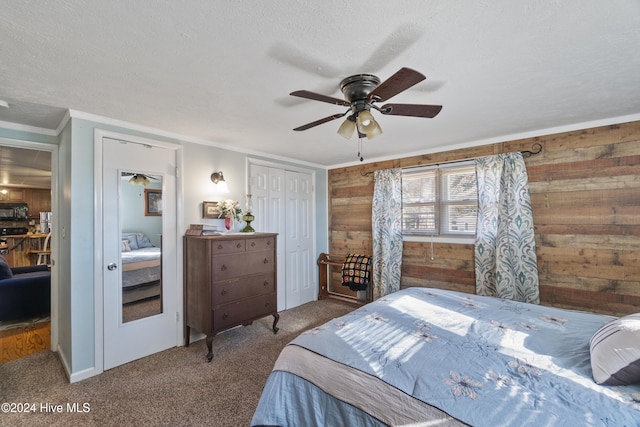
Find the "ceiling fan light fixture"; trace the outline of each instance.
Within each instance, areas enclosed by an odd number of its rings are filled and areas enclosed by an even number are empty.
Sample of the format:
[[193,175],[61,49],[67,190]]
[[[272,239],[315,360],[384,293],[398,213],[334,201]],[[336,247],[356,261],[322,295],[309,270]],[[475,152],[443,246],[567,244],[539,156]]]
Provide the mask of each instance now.
[[351,139],[355,131],[356,125],[355,121],[352,119],[352,115],[343,122],[339,128],[337,133],[347,139]]
[[378,123],[374,121],[375,126],[369,131],[366,133],[367,137],[367,139],[372,139],[376,137],[381,135],[383,132],[381,128]]
[[365,134],[372,130],[377,124],[371,113],[367,110],[363,110],[358,113],[357,120],[357,127],[360,132]]
[[151,183],[149,179],[144,175],[140,174],[134,174],[129,180],[129,184],[136,185],[147,186]]

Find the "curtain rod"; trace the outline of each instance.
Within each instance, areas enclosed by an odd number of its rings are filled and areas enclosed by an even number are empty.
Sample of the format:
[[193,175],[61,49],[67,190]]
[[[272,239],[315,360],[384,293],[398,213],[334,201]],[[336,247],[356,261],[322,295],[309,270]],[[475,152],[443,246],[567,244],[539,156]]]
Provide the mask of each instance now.
[[[539,154],[543,148],[540,143],[536,143],[532,145],[531,150],[521,150],[523,157],[530,157],[533,155]],[[448,164],[468,161],[476,159],[474,158],[467,158],[465,159],[456,160],[441,162],[431,163],[426,165],[422,164],[417,166],[407,167],[410,168],[420,167],[429,165],[433,165]],[[371,171],[365,172],[365,168],[363,167],[360,172],[362,176],[372,175],[375,172]]]

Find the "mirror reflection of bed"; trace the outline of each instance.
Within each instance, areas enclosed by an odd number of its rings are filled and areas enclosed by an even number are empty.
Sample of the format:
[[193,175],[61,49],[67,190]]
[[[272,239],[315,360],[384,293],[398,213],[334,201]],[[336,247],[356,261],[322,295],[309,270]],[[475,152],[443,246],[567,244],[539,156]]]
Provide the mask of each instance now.
[[[162,177],[138,172],[122,172],[121,199],[121,220],[122,236],[121,245],[122,299],[122,322],[125,323],[162,313],[162,252],[161,248],[162,224],[162,214],[156,210],[161,201]],[[153,203],[154,209],[149,209],[149,196],[153,196]],[[142,176],[147,179],[135,178]]]

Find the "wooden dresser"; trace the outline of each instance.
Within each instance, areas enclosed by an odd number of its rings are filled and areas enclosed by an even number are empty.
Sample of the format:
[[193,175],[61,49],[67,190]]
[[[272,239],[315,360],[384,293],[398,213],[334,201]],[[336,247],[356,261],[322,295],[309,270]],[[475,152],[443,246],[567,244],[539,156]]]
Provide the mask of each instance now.
[[184,236],[185,330],[185,346],[189,345],[190,330],[193,328],[207,335],[206,344],[208,349],[207,362],[213,358],[212,347],[213,338],[217,333],[239,325],[249,325],[255,320],[271,314],[274,318],[272,329],[275,334],[279,330],[276,326],[279,319],[277,307],[276,233],[249,233],[215,236]]

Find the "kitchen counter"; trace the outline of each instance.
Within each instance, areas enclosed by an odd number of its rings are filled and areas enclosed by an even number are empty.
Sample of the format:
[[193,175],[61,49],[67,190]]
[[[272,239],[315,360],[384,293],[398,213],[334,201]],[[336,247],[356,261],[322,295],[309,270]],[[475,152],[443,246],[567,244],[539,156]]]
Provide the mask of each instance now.
[[34,252],[41,248],[47,235],[48,234],[34,233],[29,234],[9,235],[0,235],[0,252],[7,260],[8,264],[12,267],[35,265],[37,260],[37,256]]

